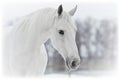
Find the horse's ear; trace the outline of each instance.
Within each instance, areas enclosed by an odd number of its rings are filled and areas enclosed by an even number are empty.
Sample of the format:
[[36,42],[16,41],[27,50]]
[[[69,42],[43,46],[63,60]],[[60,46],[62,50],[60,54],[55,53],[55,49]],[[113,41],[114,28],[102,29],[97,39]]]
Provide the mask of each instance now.
[[70,11],[69,12],[70,15],[73,16],[77,9],[77,5],[76,4],[75,8],[74,8]]
[[61,15],[63,11],[62,4],[58,7],[58,15],[60,16]]

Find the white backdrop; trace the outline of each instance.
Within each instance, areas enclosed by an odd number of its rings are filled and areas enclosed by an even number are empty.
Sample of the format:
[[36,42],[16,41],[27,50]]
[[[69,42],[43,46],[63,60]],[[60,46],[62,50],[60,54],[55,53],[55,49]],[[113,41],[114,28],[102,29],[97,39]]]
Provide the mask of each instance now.
[[24,3],[12,3],[4,5],[3,6],[3,21],[4,23],[8,22],[17,18],[19,18],[37,10],[39,10],[39,9],[48,7],[55,8],[57,9],[60,4],[63,4],[63,9],[66,11],[68,11],[75,7],[77,5],[78,5],[77,12],[76,12],[74,17],[77,18],[84,19],[89,16],[92,16],[93,18],[100,19],[116,19],[117,17],[117,9],[116,11],[117,7],[115,4],[116,3],[84,3],[76,2],[78,3],[68,2],[59,3],[55,2],[46,2],[30,3],[26,3],[22,2]]

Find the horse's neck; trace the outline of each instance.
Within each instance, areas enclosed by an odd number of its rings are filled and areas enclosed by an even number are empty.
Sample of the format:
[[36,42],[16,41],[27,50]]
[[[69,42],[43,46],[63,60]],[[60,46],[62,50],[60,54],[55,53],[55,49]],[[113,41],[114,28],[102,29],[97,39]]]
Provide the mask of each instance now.
[[20,26],[16,27],[15,31],[14,31],[18,38],[23,40],[18,40],[22,45],[21,47],[24,45],[25,48],[29,48],[30,50],[34,49],[38,49],[40,46],[41,45],[46,41],[47,41],[50,35],[50,29],[52,28],[54,20],[53,21],[53,16],[55,15],[53,15],[55,10],[53,10],[49,11],[49,8],[47,12],[47,10],[45,10],[39,11],[30,15],[29,15],[25,18],[24,19],[19,25]]
[[[44,72],[47,62],[47,57],[45,48],[42,44],[49,38],[50,34],[50,30],[52,27],[53,21],[54,21],[52,17],[51,17],[54,11],[48,12],[48,14],[45,10],[37,13],[34,13],[24,18],[24,20],[19,23],[17,27],[13,28],[12,32],[7,38],[9,37],[9,39],[6,39],[5,44],[7,44],[5,49],[9,49],[4,52],[9,55],[8,57],[8,64],[6,65],[10,65],[11,68],[12,66],[13,71],[20,73],[24,72],[32,74],[37,74],[37,72],[40,73],[39,71],[43,70],[42,71],[41,73]],[[44,47],[44,51],[39,51],[42,50],[43,50]],[[10,63],[12,63],[13,64],[9,64],[10,61]],[[33,66],[34,64],[34,68]]]

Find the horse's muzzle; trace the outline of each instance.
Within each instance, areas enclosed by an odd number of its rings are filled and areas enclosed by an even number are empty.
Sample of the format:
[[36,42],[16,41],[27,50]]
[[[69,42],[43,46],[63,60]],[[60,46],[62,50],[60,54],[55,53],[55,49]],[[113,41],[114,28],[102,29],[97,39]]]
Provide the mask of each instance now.
[[67,58],[66,60],[66,64],[67,68],[71,70],[75,70],[79,68],[80,64],[80,59],[75,58],[73,59]]

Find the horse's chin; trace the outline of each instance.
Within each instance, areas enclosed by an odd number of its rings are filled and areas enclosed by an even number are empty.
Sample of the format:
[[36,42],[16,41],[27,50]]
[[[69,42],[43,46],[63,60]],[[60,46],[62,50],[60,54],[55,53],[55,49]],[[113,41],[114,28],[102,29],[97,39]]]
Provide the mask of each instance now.
[[69,66],[66,65],[66,71],[71,72],[72,71],[76,71],[77,69],[78,68],[74,68],[74,69],[69,67]]

